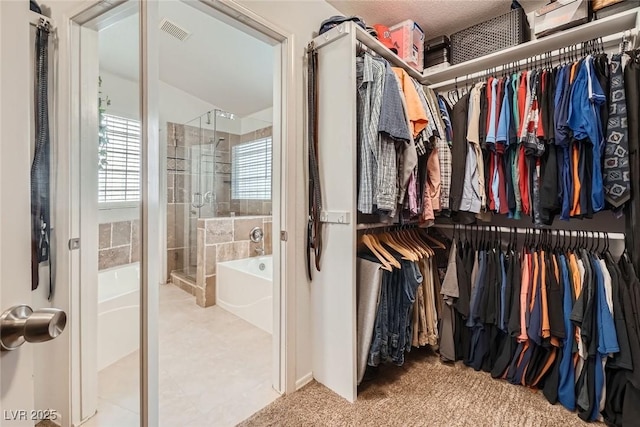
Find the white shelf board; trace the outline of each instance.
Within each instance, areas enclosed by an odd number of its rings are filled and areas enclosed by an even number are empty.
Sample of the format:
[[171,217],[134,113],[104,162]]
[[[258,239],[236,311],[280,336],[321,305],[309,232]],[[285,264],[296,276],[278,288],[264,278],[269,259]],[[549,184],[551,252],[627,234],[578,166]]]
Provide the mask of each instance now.
[[406,70],[409,75],[419,81],[423,81],[423,74],[411,66],[387,48],[380,42],[355,23],[351,22],[345,22],[314,38],[314,44],[319,48],[332,42],[345,35],[355,31],[357,40],[369,49],[390,62],[392,66],[400,67]]
[[422,77],[421,82],[426,85],[435,85],[456,78],[471,74],[543,53],[585,41],[621,32],[635,28],[638,21],[639,7],[621,13],[585,24],[509,48],[437,71],[425,73]]

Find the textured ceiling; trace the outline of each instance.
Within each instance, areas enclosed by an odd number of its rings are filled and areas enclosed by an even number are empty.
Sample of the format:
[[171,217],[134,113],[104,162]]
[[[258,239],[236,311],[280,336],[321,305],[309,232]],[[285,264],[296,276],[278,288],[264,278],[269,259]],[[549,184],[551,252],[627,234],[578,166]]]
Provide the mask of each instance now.
[[[426,40],[442,35],[448,35],[483,21],[500,15],[509,11],[511,0],[369,0],[328,0],[329,3],[346,15],[357,15],[363,18],[369,26],[378,23],[390,26],[407,19],[415,20],[424,31]],[[527,12],[537,9],[549,1],[543,0],[519,0]]]

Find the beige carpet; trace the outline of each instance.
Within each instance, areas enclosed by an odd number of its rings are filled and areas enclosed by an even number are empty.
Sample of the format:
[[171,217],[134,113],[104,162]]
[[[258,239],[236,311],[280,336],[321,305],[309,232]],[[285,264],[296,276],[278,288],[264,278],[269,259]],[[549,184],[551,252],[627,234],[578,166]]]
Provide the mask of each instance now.
[[380,369],[376,378],[360,386],[357,403],[351,404],[315,381],[294,394],[283,396],[239,425],[244,427],[255,426],[364,426],[495,427],[588,426],[577,415],[566,410],[560,404],[550,405],[541,393],[521,386],[511,385],[505,381],[492,379],[488,373],[478,372],[459,363],[454,366],[441,363],[438,358],[427,350],[413,349],[403,367],[387,366]]

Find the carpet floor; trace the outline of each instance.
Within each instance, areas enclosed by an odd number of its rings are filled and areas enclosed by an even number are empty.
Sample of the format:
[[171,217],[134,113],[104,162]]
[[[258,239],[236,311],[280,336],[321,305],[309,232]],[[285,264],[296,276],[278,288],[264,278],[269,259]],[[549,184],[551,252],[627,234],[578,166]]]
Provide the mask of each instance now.
[[428,349],[412,349],[403,367],[387,366],[379,368],[372,379],[361,384],[357,401],[353,405],[316,382],[312,382],[297,392],[278,399],[239,425],[244,427],[261,426],[366,426],[497,427],[588,426],[574,414],[558,404],[550,405],[540,391],[510,384],[505,381],[492,379],[488,373],[478,372],[459,363],[455,365],[444,364]]

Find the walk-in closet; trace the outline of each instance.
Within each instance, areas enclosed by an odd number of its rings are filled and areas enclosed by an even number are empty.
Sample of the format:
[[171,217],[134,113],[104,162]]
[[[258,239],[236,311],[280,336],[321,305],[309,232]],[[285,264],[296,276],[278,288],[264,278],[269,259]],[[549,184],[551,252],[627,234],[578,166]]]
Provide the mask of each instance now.
[[442,67],[422,68],[398,56],[362,22],[353,19],[338,23],[315,38],[307,47],[310,187],[308,272],[310,276],[314,378],[345,399],[355,403],[362,381],[376,381],[376,372],[388,365],[401,366],[411,349],[428,347],[445,363],[463,365],[515,387],[527,387],[542,394],[549,403],[561,405],[584,421],[604,420],[611,425],[634,425],[640,400],[640,233],[639,86],[640,82],[639,7],[550,33],[542,31],[521,44]]

